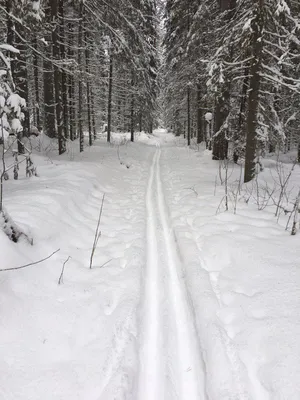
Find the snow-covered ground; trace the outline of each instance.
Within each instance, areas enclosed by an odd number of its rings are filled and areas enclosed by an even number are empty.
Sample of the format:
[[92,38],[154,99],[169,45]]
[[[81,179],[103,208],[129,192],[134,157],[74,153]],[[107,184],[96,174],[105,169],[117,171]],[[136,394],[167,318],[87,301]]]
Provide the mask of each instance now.
[[[6,182],[4,200],[7,212],[20,227],[33,238],[34,244],[10,242],[4,233],[0,232],[0,269],[15,267],[44,258],[56,250],[61,250],[44,262],[27,268],[0,273],[0,399],[7,400],[202,400],[298,400],[300,396],[300,252],[300,234],[292,237],[284,228],[288,216],[274,217],[275,209],[263,194],[266,183],[270,189],[279,176],[275,160],[268,160],[255,185],[238,188],[240,169],[229,166],[229,211],[224,212],[224,184],[220,185],[220,174],[224,177],[208,151],[187,149],[179,139],[160,130],[153,136],[141,134],[132,145],[126,135],[115,135],[113,145],[107,145],[103,139],[80,155],[72,146],[64,157],[54,157],[48,145],[47,155],[36,154],[34,158],[38,166],[39,177]],[[101,223],[101,234],[94,259],[93,268],[89,270],[89,262],[103,194],[105,198]],[[289,182],[290,204],[299,184],[300,172],[297,165]],[[62,267],[67,258],[63,284],[57,285]],[[288,173],[291,164],[285,164],[281,168]]]
[[[259,211],[255,205],[245,201],[243,197],[250,192],[243,189],[237,205],[237,214],[233,215],[234,202],[229,201],[229,212],[217,212],[224,193],[224,187],[219,186],[215,190],[214,183],[219,172],[209,153],[204,152],[196,153],[183,148],[167,148],[162,161],[162,167],[168,202],[172,211],[172,224],[185,266],[185,277],[194,308],[199,337],[204,356],[206,376],[206,390],[209,399],[250,399],[255,400],[300,399],[300,347],[298,341],[300,333],[300,236],[290,236],[274,217],[274,207],[267,207]],[[275,173],[266,168],[261,175],[259,183],[262,188],[267,180],[271,186]],[[300,173],[298,165],[290,186],[299,187]],[[229,167],[232,183],[239,174],[238,168],[235,177]]]

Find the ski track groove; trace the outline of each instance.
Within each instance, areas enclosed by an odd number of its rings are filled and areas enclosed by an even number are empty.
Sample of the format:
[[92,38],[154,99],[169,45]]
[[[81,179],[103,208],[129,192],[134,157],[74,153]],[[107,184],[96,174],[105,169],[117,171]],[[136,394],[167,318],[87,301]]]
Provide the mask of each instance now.
[[[184,280],[178,249],[173,230],[169,222],[168,211],[161,179],[160,162],[161,150],[159,146],[154,155],[149,178],[146,198],[147,220],[147,262],[144,280],[144,297],[143,297],[140,358],[140,364],[138,384],[138,400],[175,400],[175,395],[177,400],[206,400],[202,355],[196,331],[194,318],[189,301],[187,289]],[[168,379],[175,386],[171,388],[173,396],[168,398],[167,383]],[[163,319],[163,315],[167,315],[168,323]],[[164,341],[169,336],[172,340]],[[163,258],[158,256],[163,254]],[[171,377],[167,372],[171,372]]]
[[146,199],[147,221],[147,261],[145,277],[144,296],[143,310],[147,311],[143,317],[141,334],[142,340],[140,355],[140,363],[138,395],[138,399],[142,400],[147,400],[162,399],[163,379],[162,342],[160,335],[161,318],[160,309],[160,288],[158,262],[158,248],[156,240],[156,228],[154,223],[155,217],[155,208],[152,199],[153,192],[152,188],[154,183],[156,162],[158,154],[156,150],[150,170],[150,175],[148,183]]

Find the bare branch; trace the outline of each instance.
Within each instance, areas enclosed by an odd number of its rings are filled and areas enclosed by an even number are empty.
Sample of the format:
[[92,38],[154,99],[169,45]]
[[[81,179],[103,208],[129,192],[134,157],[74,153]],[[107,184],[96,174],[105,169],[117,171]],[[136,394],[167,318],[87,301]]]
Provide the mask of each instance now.
[[69,255],[68,258],[64,261],[61,273],[58,281],[58,285],[61,285],[59,284],[63,283],[63,276],[66,263],[70,260],[71,257]]
[[34,262],[24,265],[16,267],[9,268],[5,269],[0,269],[0,272],[14,270],[22,269],[31,266],[36,265],[45,261],[52,257],[55,254],[61,250],[59,249],[53,252],[53,253],[46,257],[38,261]]
[[105,197],[105,193],[104,192],[102,199],[102,201],[99,214],[97,225],[94,238],[93,246],[90,258],[90,270],[92,267],[93,259],[97,244],[101,235],[101,231],[99,231],[103,209],[104,201]]

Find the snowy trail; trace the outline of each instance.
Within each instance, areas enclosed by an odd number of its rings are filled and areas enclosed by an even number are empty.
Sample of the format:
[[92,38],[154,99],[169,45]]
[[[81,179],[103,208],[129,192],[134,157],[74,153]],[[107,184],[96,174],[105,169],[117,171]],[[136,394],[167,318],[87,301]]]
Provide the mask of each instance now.
[[147,216],[147,262],[145,278],[144,299],[143,309],[146,311],[143,319],[142,336],[142,343],[140,369],[139,389],[138,398],[146,400],[157,399],[163,398],[163,363],[161,359],[162,355],[162,339],[160,333],[161,318],[160,311],[160,297],[161,293],[158,261],[158,247],[155,238],[156,231],[155,220],[155,209],[153,197],[153,187],[158,153],[156,150],[150,170],[150,176],[148,184],[146,200]]
[[192,306],[189,301],[178,250],[173,230],[169,223],[167,207],[163,191],[160,168],[161,150],[159,146],[154,155],[150,173],[146,200],[147,216],[147,263],[145,276],[141,338],[140,365],[138,388],[138,400],[178,399],[183,400],[197,400],[206,399],[204,382],[203,363],[192,311]]

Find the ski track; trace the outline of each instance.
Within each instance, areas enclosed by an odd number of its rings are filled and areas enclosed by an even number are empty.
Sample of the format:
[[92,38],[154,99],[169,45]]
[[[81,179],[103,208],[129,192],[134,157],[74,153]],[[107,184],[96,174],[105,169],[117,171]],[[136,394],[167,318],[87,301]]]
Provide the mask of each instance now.
[[148,183],[146,199],[147,221],[147,261],[145,277],[144,296],[144,303],[142,308],[145,313],[143,316],[141,336],[140,367],[139,376],[138,399],[142,400],[161,399],[163,395],[162,393],[163,387],[163,372],[162,351],[162,339],[160,333],[161,320],[160,307],[160,287],[158,261],[158,253],[157,243],[155,238],[156,234],[155,217],[155,209],[152,198],[153,184],[155,176],[155,169],[158,153],[156,152],[154,156],[150,171],[150,175]]
[[138,384],[138,400],[202,400],[206,399],[202,356],[186,286],[184,281],[182,267],[173,230],[169,223],[168,210],[163,191],[160,168],[161,149],[158,145],[151,166],[146,198],[147,220],[147,257],[146,270],[144,278],[144,296],[142,304],[142,316],[140,358],[140,364]]

